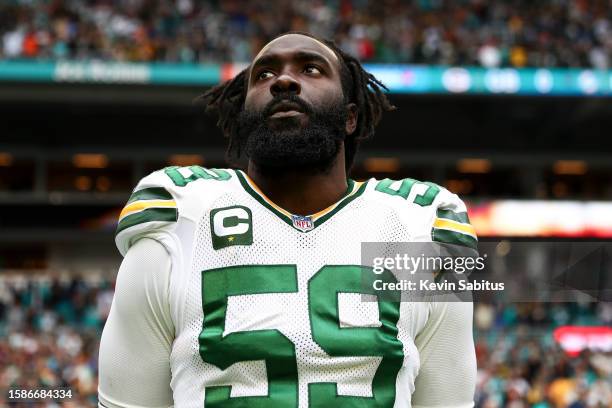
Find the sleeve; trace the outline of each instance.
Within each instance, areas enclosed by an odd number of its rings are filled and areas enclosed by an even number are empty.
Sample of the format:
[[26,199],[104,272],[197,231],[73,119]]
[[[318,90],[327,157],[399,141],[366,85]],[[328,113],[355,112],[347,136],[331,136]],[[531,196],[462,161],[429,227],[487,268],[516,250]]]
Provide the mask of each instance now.
[[[476,360],[473,336],[473,303],[466,300],[465,292],[457,295],[456,301],[430,302],[427,322],[415,339],[421,362],[420,370],[415,383],[415,390],[412,401],[415,408],[434,407],[459,408],[473,407],[476,379]],[[434,203],[436,211],[432,214],[431,229],[431,237],[432,241],[451,245],[443,245],[453,256],[475,256],[477,252],[477,236],[469,221],[466,206],[458,196],[441,187]]]
[[153,239],[140,239],[129,249],[119,269],[112,306],[102,334],[99,353],[99,380],[98,389],[99,407],[111,408],[154,407],[168,407],[173,405],[172,392],[170,386],[171,375],[170,366],[170,355],[174,334],[168,299],[168,290],[170,282],[171,258],[163,245]]
[[436,198],[436,209],[431,230],[431,237],[432,241],[441,243],[459,245],[473,249],[477,249],[477,237],[474,229],[469,220],[466,206],[460,198],[446,189],[440,187],[441,191]]
[[120,252],[124,257],[132,244],[142,237],[149,237],[166,244],[171,240],[179,218],[179,210],[178,201],[181,195],[176,190],[170,178],[162,171],[157,171],[142,179],[135,188],[128,201],[120,213],[115,236],[115,242]]
[[464,408],[473,407],[476,379],[476,360],[472,329],[473,304],[469,302],[435,302],[430,305],[431,310],[429,318],[424,328],[414,340],[420,355],[421,365],[415,384],[415,391],[412,397],[413,408],[435,407],[456,408]]

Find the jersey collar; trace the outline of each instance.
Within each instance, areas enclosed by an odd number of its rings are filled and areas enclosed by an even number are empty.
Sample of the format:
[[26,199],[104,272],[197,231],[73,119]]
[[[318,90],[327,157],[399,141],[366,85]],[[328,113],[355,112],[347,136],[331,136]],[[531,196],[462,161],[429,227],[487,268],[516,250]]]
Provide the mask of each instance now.
[[[303,232],[308,232],[317,227],[329,219],[340,210],[364,192],[368,182],[356,182],[351,179],[347,179],[348,186],[344,195],[340,200],[326,208],[314,214],[303,216],[293,214],[286,210],[276,204],[265,195],[247,174],[240,170],[235,170],[237,177],[245,191],[250,194],[253,198],[288,224],[297,230]],[[300,227],[300,223],[295,221],[304,221],[307,225],[310,221],[313,227],[310,228]]]

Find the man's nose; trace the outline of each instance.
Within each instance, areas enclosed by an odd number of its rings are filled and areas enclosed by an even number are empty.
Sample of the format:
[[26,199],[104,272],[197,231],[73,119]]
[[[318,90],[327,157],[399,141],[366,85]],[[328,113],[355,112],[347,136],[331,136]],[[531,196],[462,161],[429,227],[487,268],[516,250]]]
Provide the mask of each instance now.
[[283,93],[290,93],[294,94],[299,95],[301,91],[301,87],[299,83],[291,76],[287,74],[282,74],[277,77],[273,84],[271,86],[270,90],[273,96]]

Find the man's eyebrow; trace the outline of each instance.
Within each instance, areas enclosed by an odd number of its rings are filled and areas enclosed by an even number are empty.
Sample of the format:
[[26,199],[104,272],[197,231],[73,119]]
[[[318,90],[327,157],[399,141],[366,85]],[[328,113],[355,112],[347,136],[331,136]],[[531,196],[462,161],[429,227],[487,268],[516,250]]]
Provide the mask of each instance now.
[[[298,51],[293,53],[291,58],[300,61],[310,61],[317,62],[321,64],[326,66],[328,68],[332,68],[329,60],[320,54],[312,52],[306,51]],[[251,71],[252,73],[257,67],[262,66],[276,65],[282,58],[277,54],[269,54],[261,57],[254,62],[252,66]]]

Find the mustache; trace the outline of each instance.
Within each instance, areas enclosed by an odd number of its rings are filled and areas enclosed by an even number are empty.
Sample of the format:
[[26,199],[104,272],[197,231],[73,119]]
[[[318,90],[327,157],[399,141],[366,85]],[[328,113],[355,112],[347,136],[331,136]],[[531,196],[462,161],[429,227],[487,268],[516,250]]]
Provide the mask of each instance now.
[[314,112],[314,108],[308,103],[298,96],[292,93],[282,94],[282,93],[274,96],[272,100],[268,103],[266,105],[261,112],[261,116],[266,118],[270,115],[273,108],[278,104],[282,102],[289,102],[298,105],[305,114],[310,115]]

